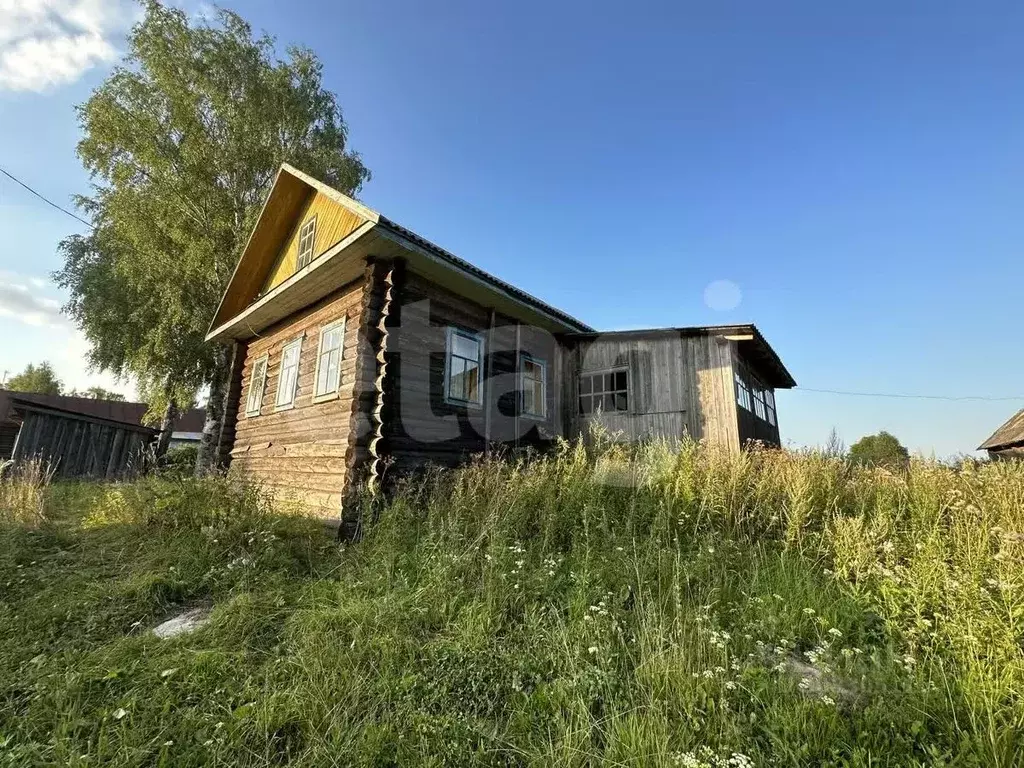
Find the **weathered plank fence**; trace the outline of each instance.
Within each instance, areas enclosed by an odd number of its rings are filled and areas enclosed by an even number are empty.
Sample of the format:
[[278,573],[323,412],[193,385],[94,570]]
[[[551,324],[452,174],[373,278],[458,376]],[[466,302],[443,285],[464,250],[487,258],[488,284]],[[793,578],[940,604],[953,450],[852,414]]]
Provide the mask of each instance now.
[[142,470],[148,445],[156,437],[156,430],[140,425],[57,408],[19,398],[12,393],[7,393],[9,402],[8,423],[20,424],[10,457],[16,464],[35,458],[48,463],[55,476],[68,478],[81,477],[117,479],[133,475]]

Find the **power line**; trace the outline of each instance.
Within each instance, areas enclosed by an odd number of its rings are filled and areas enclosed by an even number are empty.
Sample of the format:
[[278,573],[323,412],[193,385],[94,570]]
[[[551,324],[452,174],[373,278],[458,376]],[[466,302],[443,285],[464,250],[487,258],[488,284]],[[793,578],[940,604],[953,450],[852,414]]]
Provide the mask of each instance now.
[[823,393],[847,396],[910,399],[917,399],[947,401],[987,401],[991,402],[1008,401],[1024,401],[1024,395],[1018,396],[997,397],[983,396],[950,396],[902,393],[880,393],[845,391],[825,389],[819,389],[797,386],[796,391]]
[[71,217],[93,230],[94,228],[93,224],[53,202],[8,172],[4,168],[0,167],[0,172],[43,201],[54,208]]

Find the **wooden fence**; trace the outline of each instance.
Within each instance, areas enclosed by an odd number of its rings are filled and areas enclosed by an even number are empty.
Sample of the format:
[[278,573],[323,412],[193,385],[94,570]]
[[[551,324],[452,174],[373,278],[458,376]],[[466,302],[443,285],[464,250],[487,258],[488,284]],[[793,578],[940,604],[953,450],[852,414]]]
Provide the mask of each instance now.
[[17,463],[36,458],[48,462],[56,477],[83,477],[117,479],[133,475],[142,470],[148,444],[155,437],[156,431],[144,426],[115,421],[18,402],[14,407],[22,422],[11,458]]

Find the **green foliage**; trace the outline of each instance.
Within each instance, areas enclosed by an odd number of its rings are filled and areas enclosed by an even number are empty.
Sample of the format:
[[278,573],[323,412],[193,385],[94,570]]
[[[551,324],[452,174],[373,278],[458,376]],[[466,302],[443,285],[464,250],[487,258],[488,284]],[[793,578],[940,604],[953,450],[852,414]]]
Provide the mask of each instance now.
[[858,465],[885,467],[892,469],[901,469],[905,467],[909,458],[908,450],[902,445],[896,437],[884,430],[875,435],[866,436],[851,446],[849,452],[849,458]]
[[[735,456],[692,443],[673,453],[658,446],[591,450],[564,445],[552,456],[515,462],[488,461],[406,482],[387,503],[365,500],[366,537],[343,547],[317,521],[277,514],[257,490],[228,479],[174,480],[156,477],[121,485],[61,484],[49,487],[48,507],[59,516],[35,525],[1,521],[0,525],[0,765],[334,765],[727,766],[1020,766],[1024,595],[1024,466],[1005,463],[952,467],[912,460],[904,474],[854,466],[838,455],[757,451]],[[148,629],[194,604],[213,606],[211,623],[191,636],[159,641]]]
[[172,476],[183,478],[193,473],[196,462],[198,450],[197,446],[187,445],[169,449],[159,462],[159,471],[165,476]]
[[37,365],[29,363],[23,371],[7,380],[5,388],[12,391],[58,395],[62,394],[63,388],[62,382],[57,378],[50,363],[45,361]]
[[183,11],[148,0],[143,18],[128,35],[126,58],[77,110],[83,134],[77,153],[94,180],[93,193],[78,202],[92,217],[96,230],[64,239],[60,248],[65,263],[54,279],[71,294],[66,311],[75,319],[92,345],[88,361],[100,369],[159,383],[172,392],[184,390],[189,401],[199,387],[216,378],[218,357],[203,339],[278,165],[287,160],[345,191],[356,192],[369,174],[357,154],[346,149],[347,129],[334,95],[322,87],[322,64],[308,49],[289,49],[287,60],[277,60],[272,37],[254,37],[248,24],[236,14],[221,9],[213,23],[196,22]]
[[93,386],[83,390],[72,390],[69,394],[73,396],[95,399],[124,402],[126,398],[123,394],[97,386]]

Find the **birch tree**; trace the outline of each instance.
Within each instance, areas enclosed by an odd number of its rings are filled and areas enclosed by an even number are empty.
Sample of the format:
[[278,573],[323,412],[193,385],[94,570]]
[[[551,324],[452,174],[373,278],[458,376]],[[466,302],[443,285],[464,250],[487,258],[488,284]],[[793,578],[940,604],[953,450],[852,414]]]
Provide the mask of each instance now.
[[211,20],[192,21],[183,11],[150,0],[144,4],[144,16],[129,34],[125,59],[77,110],[82,134],[76,152],[93,179],[91,193],[78,199],[79,206],[92,216],[95,230],[63,241],[64,267],[54,276],[71,294],[68,309],[95,348],[89,360],[99,369],[163,384],[169,414],[178,411],[175,393],[208,389],[207,418],[196,468],[201,473],[214,465],[227,385],[228,348],[205,343],[204,336],[279,164],[289,162],[349,194],[356,194],[370,174],[358,155],[347,147],[347,127],[335,95],[323,86],[323,66],[312,50],[290,47],[280,59],[273,37],[257,35],[239,15],[223,9]]

